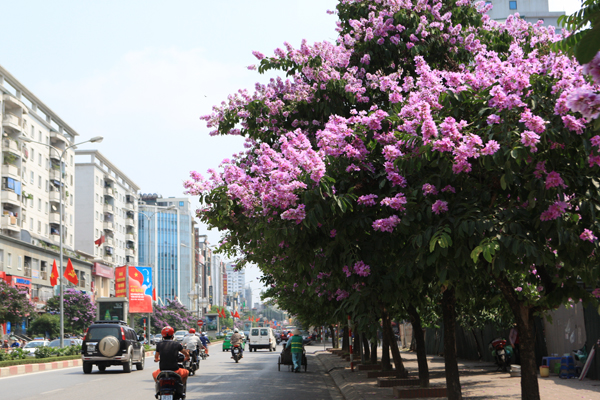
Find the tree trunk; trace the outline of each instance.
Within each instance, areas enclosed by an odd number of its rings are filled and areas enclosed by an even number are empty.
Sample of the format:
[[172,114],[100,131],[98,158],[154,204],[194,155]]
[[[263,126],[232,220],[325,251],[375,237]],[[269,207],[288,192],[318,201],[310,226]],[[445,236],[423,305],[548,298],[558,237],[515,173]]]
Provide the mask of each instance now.
[[348,327],[344,327],[343,329],[342,346],[342,350],[349,352],[349,344],[348,331]]
[[359,335],[357,331],[353,331],[353,337],[354,335],[353,342],[353,354],[355,355],[359,355],[360,350],[359,349]]
[[362,340],[363,336],[364,338],[364,334],[356,334],[354,335],[358,336],[358,343],[359,353],[361,361],[360,360],[361,364],[365,364],[365,356],[363,351]]
[[377,338],[374,338],[371,343],[371,362],[372,364],[376,364],[378,360],[378,349]]
[[535,359],[535,336],[533,328],[534,324],[533,319],[533,309],[519,301],[514,288],[505,277],[500,278],[496,277],[496,281],[515,317],[519,337],[521,365],[521,396],[522,400],[540,400],[539,387],[537,377],[537,367]]
[[411,304],[408,305],[407,310],[410,317],[413,330],[413,337],[415,338],[420,384],[421,387],[428,387],[430,383],[430,377],[426,355],[425,340],[420,317],[416,308]]
[[333,325],[329,325],[329,330],[332,343],[332,348],[338,348],[334,332],[334,328]]
[[483,357],[482,347],[480,342],[478,338],[474,328],[471,328],[470,330],[473,336],[476,343],[476,346],[478,354],[478,360],[481,361]]
[[362,344],[364,348],[363,353],[365,358],[368,359],[370,358],[370,350],[368,341],[366,337],[366,335],[362,334],[361,336]]
[[387,337],[389,345],[391,349],[396,371],[398,375],[403,378],[408,378],[408,372],[404,367],[398,346],[397,342],[395,338],[391,324],[391,320],[387,312],[384,308],[382,314],[383,328],[383,335],[384,339]]
[[390,361],[389,342],[387,336],[384,332],[382,335],[382,354],[381,358],[382,368],[383,371],[388,371],[392,369]]
[[444,348],[445,370],[448,400],[461,400],[462,396],[458,366],[456,356],[456,319],[455,306],[456,300],[453,288],[447,288],[443,294],[442,306],[443,310],[444,338]]

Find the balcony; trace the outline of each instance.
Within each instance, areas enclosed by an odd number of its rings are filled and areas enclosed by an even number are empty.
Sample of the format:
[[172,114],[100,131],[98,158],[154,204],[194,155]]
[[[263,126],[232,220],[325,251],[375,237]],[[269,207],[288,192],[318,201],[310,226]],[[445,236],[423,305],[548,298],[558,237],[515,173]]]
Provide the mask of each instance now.
[[10,164],[6,164],[8,165],[2,165],[2,176],[6,177],[10,177],[19,181],[21,177],[20,170],[17,166]]
[[58,169],[54,169],[54,168],[50,170],[50,179],[53,180],[60,181],[61,179],[61,171]]
[[127,233],[126,236],[126,240],[128,241],[135,242],[135,235],[131,233]]
[[106,181],[110,181],[115,182],[115,178],[109,174],[105,174],[104,176],[104,180]]
[[22,130],[22,119],[13,114],[9,113],[5,113],[7,114],[4,114],[2,123],[5,128],[9,128],[16,132],[21,132]]
[[108,237],[107,236],[105,240],[106,246],[110,246],[112,247],[114,246],[114,242],[113,238]]
[[114,209],[112,205],[110,204],[105,203],[104,206],[104,212],[111,213],[109,214],[114,214]]
[[47,271],[41,271],[40,274],[40,279],[45,280],[49,279],[48,278],[48,274]]
[[7,215],[3,215],[0,219],[0,225],[2,230],[7,230],[15,232],[20,232],[21,230],[21,219],[13,216]]
[[69,142],[67,138],[61,133],[53,130],[52,132],[51,130],[51,137],[50,135],[52,145],[58,144],[59,147],[64,147],[65,145],[69,145]]
[[135,222],[133,218],[128,217],[127,219],[126,217],[125,224],[126,226],[130,226],[135,227]]
[[32,275],[31,267],[26,265],[24,268],[24,276],[31,279]]
[[133,205],[135,200],[134,196],[129,194],[127,195],[126,196],[126,203]]
[[8,190],[4,190],[4,187],[1,194],[2,203],[9,203],[18,207],[20,207],[21,203],[18,195],[12,191]]
[[60,245],[60,235],[58,234],[50,234],[50,238],[53,243],[57,245]]
[[103,225],[104,230],[113,231],[114,231],[114,223],[112,222],[105,221]]
[[114,198],[114,193],[113,189],[109,187],[105,187],[104,190],[104,195],[109,196]]
[[12,153],[17,155],[21,155],[20,147],[18,143],[14,140],[8,139],[4,139],[3,142],[3,151],[8,151]]
[[27,113],[27,108],[23,102],[15,97],[9,94],[4,94],[3,99],[5,103],[6,108],[12,110],[19,109],[19,108],[24,112],[22,113]]
[[135,249],[128,249],[130,248],[126,249],[126,256],[130,256],[131,257],[135,256]]
[[60,192],[56,190],[54,190],[49,192],[49,198],[50,202],[53,202],[60,203]]
[[58,212],[54,212],[49,214],[49,223],[54,224],[60,224],[60,215]]
[[113,260],[113,256],[109,255],[104,255],[103,258],[104,261],[108,263],[109,263],[109,264],[114,262]]

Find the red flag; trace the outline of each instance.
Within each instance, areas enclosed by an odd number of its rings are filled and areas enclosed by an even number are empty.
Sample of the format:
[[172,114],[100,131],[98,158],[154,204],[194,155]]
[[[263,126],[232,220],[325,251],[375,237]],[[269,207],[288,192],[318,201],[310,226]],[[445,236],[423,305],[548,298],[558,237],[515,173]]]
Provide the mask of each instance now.
[[79,284],[78,283],[78,280],[77,275],[70,259],[68,259],[68,262],[67,267],[64,273],[64,277],[70,282],[75,285]]
[[240,318],[240,316],[238,312],[239,311],[236,311],[234,317],[235,318]]
[[103,234],[99,239],[94,242],[97,246],[99,246],[103,243],[105,242],[105,237]]
[[55,259],[53,262],[53,266],[52,271],[50,278],[50,282],[51,286],[53,286],[57,285],[58,281],[58,277],[59,275]]
[[258,316],[257,318],[256,316],[255,322],[258,322],[259,320]]
[[249,321],[253,321],[253,318],[251,317],[249,317]]
[[233,311],[230,311],[232,317],[234,317],[234,315]]
[[222,318],[225,318],[224,314],[224,310],[223,309],[219,309],[218,312],[218,316]]
[[153,292],[152,299],[154,301],[156,301],[156,290],[157,289],[153,288]]

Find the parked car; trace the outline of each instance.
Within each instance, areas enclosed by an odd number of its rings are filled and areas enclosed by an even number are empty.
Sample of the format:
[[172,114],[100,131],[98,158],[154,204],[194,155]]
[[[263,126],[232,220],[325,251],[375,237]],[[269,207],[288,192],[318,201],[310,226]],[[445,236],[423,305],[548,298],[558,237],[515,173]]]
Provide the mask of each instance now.
[[162,340],[162,336],[161,334],[157,334],[150,337],[150,343],[154,345],[155,345],[161,342]]
[[137,370],[143,370],[145,361],[145,352],[142,342],[144,338],[136,335],[135,331],[123,321],[95,321],[88,329],[82,343],[82,351],[83,371],[86,375],[92,372],[93,365],[96,365],[101,372],[105,371],[106,367],[114,365],[119,365],[123,367],[123,371],[127,373],[131,372],[133,363],[136,365]]
[[28,353],[29,353],[28,356],[34,356],[35,352],[37,348],[42,347],[48,346],[50,342],[46,340],[34,340],[24,345],[23,350]]
[[[74,339],[70,338],[72,339],[63,339],[63,342],[64,346],[79,345],[83,344],[81,339]],[[60,345],[60,339],[56,339],[49,342],[49,346],[52,347],[59,347]]]
[[302,331],[303,345],[310,345],[312,342],[312,335],[308,332],[304,331],[303,333]]
[[258,348],[262,348],[269,349],[269,351],[275,351],[277,345],[275,336],[272,328],[264,327],[259,327],[250,329],[249,344],[249,351],[255,350],[255,353]]

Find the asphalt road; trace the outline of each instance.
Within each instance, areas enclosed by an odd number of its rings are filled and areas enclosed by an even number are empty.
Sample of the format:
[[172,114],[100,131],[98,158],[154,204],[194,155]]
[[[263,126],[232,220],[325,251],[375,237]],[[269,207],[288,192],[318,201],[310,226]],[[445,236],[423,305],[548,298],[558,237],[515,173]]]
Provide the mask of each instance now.
[[[210,347],[211,356],[200,364],[200,369],[188,381],[187,400],[204,399],[282,399],[290,400],[321,399],[341,399],[339,392],[316,358],[309,353],[320,348],[316,346],[307,346],[308,372],[296,373],[288,372],[288,367],[283,365],[279,372],[277,362],[281,345],[275,353],[264,349],[253,352],[245,351],[243,359],[237,364],[231,359],[229,352],[222,352],[220,343]],[[103,374],[95,367],[90,375],[83,374],[81,367],[27,374],[12,377],[0,378],[0,398],[8,400],[121,400],[154,399],[154,384],[151,375],[158,365],[153,362],[153,357],[147,357],[144,371],[133,370],[130,374],[123,373],[121,367],[109,367]]]

